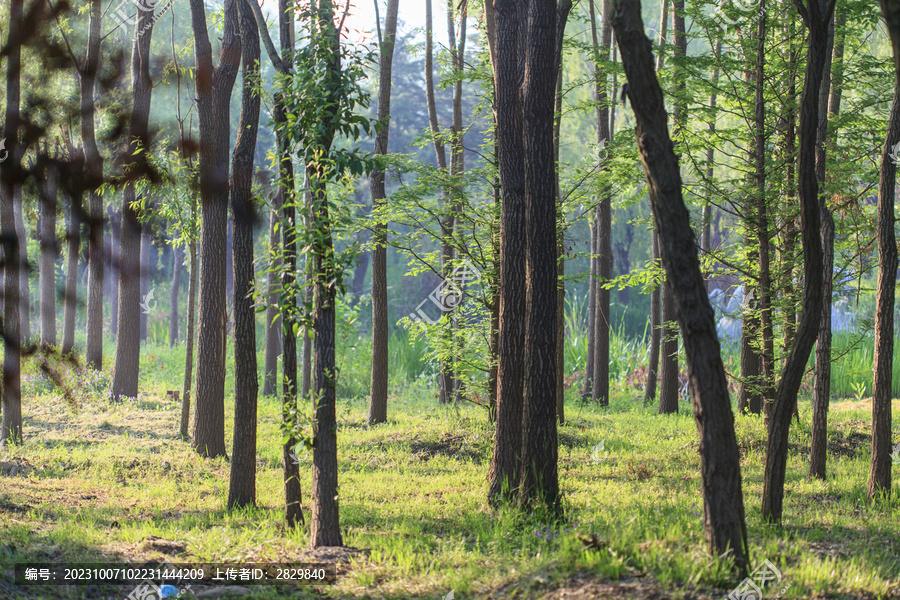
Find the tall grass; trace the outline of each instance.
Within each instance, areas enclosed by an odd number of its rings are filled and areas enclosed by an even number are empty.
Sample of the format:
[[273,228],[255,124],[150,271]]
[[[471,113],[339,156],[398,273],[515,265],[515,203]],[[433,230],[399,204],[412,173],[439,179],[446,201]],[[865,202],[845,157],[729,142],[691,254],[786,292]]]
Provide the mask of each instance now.
[[[871,396],[872,392],[874,361],[874,335],[870,334],[863,335],[847,333],[841,333],[833,335],[832,352],[833,360],[831,378],[831,391],[833,396],[840,397]],[[894,351],[892,367],[892,397],[900,397],[900,335],[894,339]]]

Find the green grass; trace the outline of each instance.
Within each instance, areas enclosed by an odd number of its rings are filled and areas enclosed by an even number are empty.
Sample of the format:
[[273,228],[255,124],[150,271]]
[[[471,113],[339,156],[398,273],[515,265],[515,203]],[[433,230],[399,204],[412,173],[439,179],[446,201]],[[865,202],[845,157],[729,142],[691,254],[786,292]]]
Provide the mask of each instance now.
[[[561,521],[511,509],[492,511],[485,500],[493,434],[483,409],[470,405],[438,406],[427,370],[412,363],[406,382],[394,378],[387,425],[365,428],[366,399],[348,382],[338,405],[341,520],[345,544],[370,552],[355,560],[335,586],[298,590],[299,597],[442,598],[452,589],[456,598],[539,598],[562,586],[568,589],[619,578],[646,586],[631,594],[642,599],[654,591],[690,598],[697,591],[721,598],[737,584],[721,563],[708,558],[702,532],[702,500],[696,427],[684,402],[678,415],[662,416],[640,406],[641,395],[616,382],[611,406],[605,410],[570,399],[567,423],[560,427],[559,471],[565,514]],[[164,390],[180,388],[183,345],[172,349],[151,345],[142,350],[141,394],[136,400],[115,404],[102,397],[105,375],[78,382],[77,406],[68,405],[28,366],[24,407],[26,444],[5,450],[4,467],[16,463],[19,472],[0,474],[0,572],[8,572],[16,562],[163,558],[150,536],[183,544],[186,552],[171,561],[286,562],[306,559],[307,528],[291,531],[284,528],[278,399],[260,399],[257,477],[258,507],[230,514],[224,510],[228,489],[228,460],[200,460],[177,435],[180,406],[164,399]],[[834,402],[829,417],[829,478],[824,482],[806,480],[810,411],[808,398],[801,402],[801,425],[792,424],[783,527],[765,525],[759,516],[766,434],[758,417],[737,416],[736,429],[742,453],[743,487],[753,565],[768,559],[783,572],[786,598],[831,597],[900,597],[900,498],[867,505],[864,494],[868,471],[870,406],[864,401]],[[102,597],[102,591],[56,588],[28,588],[31,597]],[[231,358],[226,389],[226,437],[230,449],[233,415]],[[358,371],[367,347],[361,340],[343,361]],[[310,457],[300,457],[305,508],[311,483]],[[594,535],[601,541],[600,549],[587,549],[580,538]],[[257,597],[273,597],[277,591],[259,587]],[[604,452],[592,452],[601,440]]]

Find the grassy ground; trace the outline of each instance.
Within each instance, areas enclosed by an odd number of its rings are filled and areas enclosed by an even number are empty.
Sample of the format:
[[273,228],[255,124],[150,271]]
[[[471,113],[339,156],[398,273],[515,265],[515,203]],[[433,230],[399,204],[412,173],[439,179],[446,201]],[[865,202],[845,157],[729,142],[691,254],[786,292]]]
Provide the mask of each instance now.
[[[604,410],[570,401],[560,436],[559,470],[566,516],[558,523],[538,514],[491,510],[484,501],[492,435],[483,410],[472,405],[441,407],[425,379],[394,389],[389,408],[389,424],[365,428],[366,399],[341,399],[338,409],[341,519],[346,545],[366,551],[352,555],[336,585],[293,589],[293,597],[446,598],[451,590],[455,599],[723,597],[738,584],[720,563],[708,558],[702,536],[702,504],[697,435],[687,404],[677,416],[661,416],[638,403],[638,394],[619,386],[611,407]],[[180,406],[164,397],[165,390],[179,388],[181,351],[149,346],[142,353],[142,392],[136,400],[113,404],[93,392],[105,386],[104,376],[79,380],[73,385],[78,406],[68,404],[30,369],[25,382],[25,445],[6,449],[0,465],[0,572],[5,580],[16,562],[170,559],[174,562],[285,562],[317,558],[306,552],[307,531],[284,529],[278,400],[260,399],[257,478],[258,508],[227,514],[228,460],[200,460],[177,435]],[[808,399],[800,404],[801,425],[792,424],[783,527],[762,524],[759,514],[765,439],[759,418],[737,416],[736,426],[742,453],[743,486],[753,565],[769,560],[783,573],[781,583],[768,589],[765,598],[785,597],[900,598],[900,497],[868,506],[864,499],[869,457],[870,403],[863,401],[838,401],[830,408],[828,481],[807,481],[810,412]],[[0,581],[0,597],[125,597],[130,588],[17,587]],[[304,495],[311,486],[310,456],[300,456]],[[227,393],[227,439],[230,446],[233,410]],[[276,597],[277,588],[254,588],[257,597]]]

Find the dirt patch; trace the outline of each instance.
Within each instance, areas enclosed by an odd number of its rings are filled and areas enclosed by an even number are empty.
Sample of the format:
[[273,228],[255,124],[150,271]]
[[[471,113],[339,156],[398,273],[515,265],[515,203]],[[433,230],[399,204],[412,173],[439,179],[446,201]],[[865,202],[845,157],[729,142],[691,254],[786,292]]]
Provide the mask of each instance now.
[[20,457],[14,457],[8,461],[0,461],[0,476],[8,476],[12,477],[19,476],[26,476],[33,471],[33,468],[28,460]]
[[410,442],[410,451],[415,458],[426,461],[436,456],[441,455],[461,460],[470,460],[477,461],[482,459],[482,452],[470,437],[462,434],[447,433],[443,434],[437,441],[414,439]]
[[859,432],[852,432],[848,433],[840,432],[837,435],[828,441],[828,451],[831,455],[844,457],[851,456],[863,451],[870,446],[871,440],[871,435]]

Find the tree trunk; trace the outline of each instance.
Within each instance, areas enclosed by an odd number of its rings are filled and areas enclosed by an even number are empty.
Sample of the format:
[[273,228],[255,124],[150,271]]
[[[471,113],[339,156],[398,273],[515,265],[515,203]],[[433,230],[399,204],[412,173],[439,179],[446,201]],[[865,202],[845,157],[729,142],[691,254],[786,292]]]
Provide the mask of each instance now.
[[20,88],[22,36],[26,35],[23,26],[23,0],[10,0],[6,55],[6,106],[3,135],[11,144],[9,161],[0,165],[0,233],[4,242],[3,295],[3,345],[4,351],[2,395],[0,401],[2,408],[2,420],[0,424],[0,443],[20,443],[24,440],[21,407],[21,367],[19,289],[19,244],[15,223],[16,191],[21,184],[19,172],[22,152],[18,142],[20,121]]
[[[701,223],[702,223],[700,248],[703,254],[709,253],[711,249],[711,227],[712,195],[714,171],[714,164],[715,148],[711,143],[707,151],[707,165],[706,176],[708,181],[705,190],[706,195],[702,211]],[[710,83],[712,88],[709,99],[711,115],[708,125],[710,140],[715,139],[717,107],[717,92],[719,76],[719,59],[721,55],[722,45],[721,37],[717,37],[714,54],[715,65]],[[711,291],[711,285],[708,278],[708,291]]]
[[75,323],[77,311],[77,273],[80,245],[80,225],[79,212],[74,205],[74,197],[70,197],[70,202],[66,211],[66,240],[67,248],[64,304],[63,331],[61,353],[65,355],[70,354],[74,348]]
[[555,510],[560,506],[557,457],[556,378],[561,375],[556,368],[557,289],[556,232],[556,168],[553,143],[554,119],[554,100],[559,60],[557,22],[566,19],[572,3],[564,0],[557,8],[557,0],[532,0],[528,8],[528,27],[522,95],[524,111],[526,228],[527,234],[526,301],[525,386],[522,428],[522,461],[519,502],[524,507],[536,500]]
[[196,408],[192,446],[203,457],[215,457],[225,455],[224,424],[225,333],[226,320],[225,275],[226,259],[223,251],[227,235],[230,120],[230,99],[238,68],[241,42],[238,31],[237,0],[225,0],[223,35],[217,66],[213,67],[211,46],[209,42],[204,0],[190,0],[195,45],[197,110],[199,121],[199,165],[201,204],[198,347]]
[[614,0],[613,24],[629,86],[628,94],[637,124],[635,132],[647,179],[652,208],[660,237],[662,260],[674,289],[685,347],[695,420],[700,437],[701,470],[704,500],[704,528],[709,551],[714,556],[732,556],[737,569],[745,571],[748,559],[748,546],[741,487],[740,462],[726,380],[712,311],[700,269],[695,239],[682,195],[682,184],[678,163],[668,131],[663,96],[653,69],[651,46],[644,33],[639,0]]
[[169,310],[169,348],[174,347],[179,338],[179,317],[178,310],[181,281],[183,272],[184,254],[184,248],[180,245],[175,245],[172,252],[173,258],[173,269],[172,286],[170,295]]
[[[821,194],[820,199],[820,222],[823,252],[823,287],[822,294],[824,298],[815,351],[815,378],[813,392],[809,477],[825,480],[826,475],[827,439],[827,417],[830,399],[832,331],[831,315],[833,280],[835,226],[833,216],[827,205],[826,194]],[[816,174],[820,185],[824,186],[826,178],[826,146],[829,142],[828,122],[829,118],[829,95],[831,91],[831,70],[833,64],[837,69],[843,54],[843,43],[835,39],[835,17],[833,16],[829,28],[829,55],[824,68],[823,80],[820,87],[816,158]],[[835,86],[839,85],[839,79],[835,78]]]
[[765,521],[781,522],[790,420],[796,406],[797,396],[809,355],[815,340],[822,308],[822,269],[823,265],[819,218],[818,183],[815,172],[815,146],[818,123],[818,94],[827,53],[828,26],[834,6],[834,0],[826,0],[825,6],[818,0],[810,0],[805,8],[801,0],[794,1],[809,30],[807,66],[800,107],[798,189],[801,214],[801,229],[805,273],[802,316],[776,392],[768,427],[768,436],[762,505],[762,516]]
[[500,236],[499,322],[496,424],[490,470],[488,499],[493,505],[516,496],[521,475],[522,427],[525,370],[526,270],[526,221],[524,129],[521,90],[524,73],[524,48],[526,37],[526,13],[523,4],[512,0],[496,0],[494,7],[496,15],[496,60],[493,65],[496,95],[496,134],[499,156],[499,172],[502,194]]
[[894,94],[888,131],[883,148],[879,187],[877,235],[878,239],[879,270],[876,293],[875,336],[873,390],[873,422],[872,455],[868,486],[868,497],[888,496],[891,489],[891,428],[892,364],[895,332],[894,324],[895,289],[898,264],[894,206],[895,200],[896,166],[889,156],[893,149],[900,141],[900,0],[878,0],[890,37],[893,51],[895,83]]
[[[610,312],[610,290],[604,286],[612,277],[612,233],[611,186],[605,186],[600,193],[600,201],[597,207],[597,236],[598,274],[599,280],[597,284],[594,331],[595,338],[592,395],[592,400],[603,406],[609,405]],[[598,146],[604,146],[610,142],[608,97],[607,92],[607,74],[599,63],[608,61],[612,30],[610,20],[611,5],[609,0],[604,0],[602,4],[602,26],[599,42],[597,32],[593,0],[589,1],[592,39],[595,55],[599,61],[594,65],[595,93],[597,102],[596,119]],[[606,165],[600,168],[607,173],[610,168]]]
[[[789,43],[788,75],[789,81],[785,103],[787,107],[784,126],[783,159],[786,166],[785,197],[787,205],[783,219],[783,241],[781,254],[782,268],[782,291],[784,299],[782,350],[786,358],[792,344],[796,326],[796,292],[794,282],[794,267],[797,257],[796,241],[798,233],[794,211],[796,204],[795,165],[796,161],[796,111],[794,107],[796,96],[796,77],[797,51],[794,44],[794,18],[788,19],[787,36]],[[770,406],[767,405],[766,421],[769,419]]]
[[152,242],[150,232],[150,227],[148,223],[141,224],[140,245],[140,264],[139,268],[140,286],[140,303],[144,305],[140,311],[140,339],[142,343],[146,342],[148,338],[148,320],[151,306],[155,306],[155,298],[150,297],[149,277],[150,271],[150,254]]
[[56,235],[56,214],[58,203],[58,184],[59,172],[56,166],[50,162],[44,171],[45,181],[37,183],[41,191],[40,208],[40,240],[41,258],[39,276],[41,327],[41,345],[45,347],[55,347],[57,343],[56,318],[56,261],[59,251]]
[[[192,240],[188,243],[190,264],[188,298],[185,367],[182,399],[182,409],[180,425],[180,438],[187,441],[189,434],[190,412],[193,370],[196,302],[198,278],[198,266],[196,242]],[[196,200],[192,198],[191,203],[191,221],[194,222],[196,215]]]
[[283,192],[280,188],[274,195],[270,214],[269,243],[271,261],[269,267],[267,279],[266,342],[263,394],[265,396],[277,394],[278,384],[278,357],[281,353],[281,337],[282,333],[281,316],[276,305],[278,301],[278,274],[281,264],[279,248],[281,244],[279,221],[279,214],[282,209],[282,198]]
[[255,505],[256,498],[257,402],[258,385],[256,343],[256,313],[252,296],[254,285],[254,248],[253,229],[257,216],[252,192],[254,159],[260,111],[260,96],[254,91],[259,75],[260,49],[259,32],[248,2],[242,1],[238,9],[240,26],[242,61],[242,87],[241,110],[232,159],[232,178],[231,201],[233,229],[233,281],[235,384],[234,431],[228,502],[228,509]]
[[14,212],[16,232],[19,245],[18,255],[19,261],[19,292],[21,339],[24,346],[30,346],[32,336],[30,319],[31,315],[30,286],[30,279],[31,267],[28,257],[28,251],[27,247],[28,235],[24,225],[21,184],[15,190]]
[[133,98],[129,124],[129,147],[128,154],[136,159],[135,164],[126,168],[126,174],[130,176],[123,195],[120,246],[119,285],[119,300],[115,365],[112,382],[112,395],[115,400],[121,397],[136,398],[138,393],[140,350],[141,298],[140,287],[142,276],[141,228],[138,212],[133,208],[136,198],[136,189],[132,178],[140,177],[147,168],[147,158],[150,148],[149,116],[151,104],[152,84],[149,71],[150,51],[154,19],[152,4],[147,11],[141,6],[136,24],[132,54],[132,80]]
[[113,337],[117,339],[119,284],[119,276],[121,264],[120,240],[121,236],[121,215],[119,210],[109,210],[110,243],[109,262],[111,266],[108,273],[105,272],[105,277],[112,280],[110,299],[111,308],[110,313],[110,332]]
[[[384,169],[376,168],[370,175],[370,185],[375,219],[372,255],[372,318],[373,344],[368,421],[369,426],[385,422],[387,417],[389,332],[388,325],[387,282],[387,225],[379,214],[386,208],[385,178]],[[384,27],[384,39],[380,40],[380,55],[377,118],[384,123],[376,137],[374,154],[386,156],[388,149],[392,67],[394,40],[396,34],[399,0],[389,0]]]

